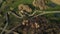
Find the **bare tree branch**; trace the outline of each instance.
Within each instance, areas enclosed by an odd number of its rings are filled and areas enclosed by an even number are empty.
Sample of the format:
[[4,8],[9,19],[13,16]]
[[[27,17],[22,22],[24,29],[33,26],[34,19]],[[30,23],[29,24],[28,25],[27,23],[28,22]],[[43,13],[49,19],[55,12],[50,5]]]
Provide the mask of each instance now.
[[23,18],[23,16],[20,16],[14,12],[11,11],[11,14],[18,18]]
[[2,34],[5,30],[7,28],[9,21],[9,14],[7,12],[5,16],[6,20],[6,23],[1,33],[0,34]]
[[[31,14],[28,16],[34,16],[38,11],[39,10],[36,10]],[[39,11],[40,14],[42,11]]]
[[60,13],[60,11],[45,11],[35,16],[33,17],[35,17],[47,14],[54,13]]
[[[11,33],[18,34],[20,34],[14,31]],[[8,32],[9,30],[4,29],[6,30],[3,31]],[[0,30],[3,30],[3,28],[0,28]]]
[[13,32],[13,30],[14,30],[20,26],[22,25],[20,24],[19,24],[15,27],[14,27],[5,34],[10,34],[8,33]]

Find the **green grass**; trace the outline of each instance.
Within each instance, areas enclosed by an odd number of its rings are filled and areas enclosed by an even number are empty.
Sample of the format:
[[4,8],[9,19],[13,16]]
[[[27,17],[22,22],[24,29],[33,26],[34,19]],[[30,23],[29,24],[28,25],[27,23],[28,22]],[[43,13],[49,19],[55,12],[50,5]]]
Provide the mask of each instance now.
[[32,1],[34,0],[17,0],[16,2],[12,4],[12,7],[16,8],[16,6],[17,8],[19,4],[32,4]]
[[[46,10],[50,11],[60,11],[60,5],[58,5],[50,1],[51,0],[48,0],[47,6],[48,4],[49,8],[49,9]],[[54,4],[55,6],[56,7],[51,7],[51,3],[52,5]],[[53,3],[53,4],[52,4],[52,3]]]
[[[18,9],[18,5],[21,4],[32,4],[33,0],[13,0],[16,2],[8,4],[9,6],[15,8],[15,10]],[[56,6],[55,7],[51,7],[50,3],[51,4],[53,3],[49,0],[45,0],[49,2],[47,3],[46,3],[49,7],[50,8],[45,11],[55,11],[59,10],[60,12],[60,5],[55,4]],[[34,8],[32,5],[32,10]]]
[[[18,0],[14,2],[11,6],[14,8],[18,7],[19,4],[32,4],[33,0]],[[60,6],[58,5],[56,5],[56,6],[52,8],[52,7],[49,6],[50,8],[46,10],[51,11],[56,10],[54,11],[59,10],[60,10]],[[47,2],[48,5],[52,3],[50,0],[48,0],[48,4]]]

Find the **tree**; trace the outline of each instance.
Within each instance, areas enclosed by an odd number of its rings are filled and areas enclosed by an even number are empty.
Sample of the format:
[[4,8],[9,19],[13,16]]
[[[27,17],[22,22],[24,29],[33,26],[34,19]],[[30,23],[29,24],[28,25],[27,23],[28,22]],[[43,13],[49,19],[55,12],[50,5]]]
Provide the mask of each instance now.
[[34,0],[33,3],[34,6],[40,8],[38,9],[43,10],[47,9],[47,7],[45,3],[47,3],[45,1],[47,0]]
[[18,7],[19,10],[22,11],[20,10],[28,12],[32,12],[32,10],[28,5],[20,4]]

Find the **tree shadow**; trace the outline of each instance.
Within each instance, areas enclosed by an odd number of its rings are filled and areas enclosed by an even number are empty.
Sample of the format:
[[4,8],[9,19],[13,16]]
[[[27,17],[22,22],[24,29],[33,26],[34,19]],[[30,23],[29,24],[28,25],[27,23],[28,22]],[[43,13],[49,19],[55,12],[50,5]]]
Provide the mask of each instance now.
[[48,1],[48,3],[46,3],[46,5],[53,8],[57,6],[60,6],[56,4],[51,1]]

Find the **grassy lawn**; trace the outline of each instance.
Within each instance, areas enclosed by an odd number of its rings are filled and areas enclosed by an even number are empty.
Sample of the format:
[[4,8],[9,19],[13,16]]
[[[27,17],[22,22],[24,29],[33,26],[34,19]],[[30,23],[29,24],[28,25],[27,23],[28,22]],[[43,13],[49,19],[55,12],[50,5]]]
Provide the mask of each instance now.
[[[11,6],[14,8],[18,7],[19,4],[32,4],[33,0],[16,0]],[[60,5],[58,5],[53,3],[49,0],[48,1],[47,5],[49,6],[49,9],[46,10],[51,11],[56,10],[54,11],[60,10]],[[52,5],[54,4],[55,6]]]
[[[14,3],[9,2],[11,3],[7,5],[9,5],[10,6],[17,9],[18,5],[21,4],[32,4],[33,0],[14,0]],[[54,11],[52,10],[56,11],[60,11],[60,5],[55,4],[49,0],[45,0],[49,2],[45,4],[50,8],[45,11]]]
[[17,0],[16,2],[12,4],[12,7],[15,7],[13,8],[18,7],[19,4],[32,4],[33,0]]

